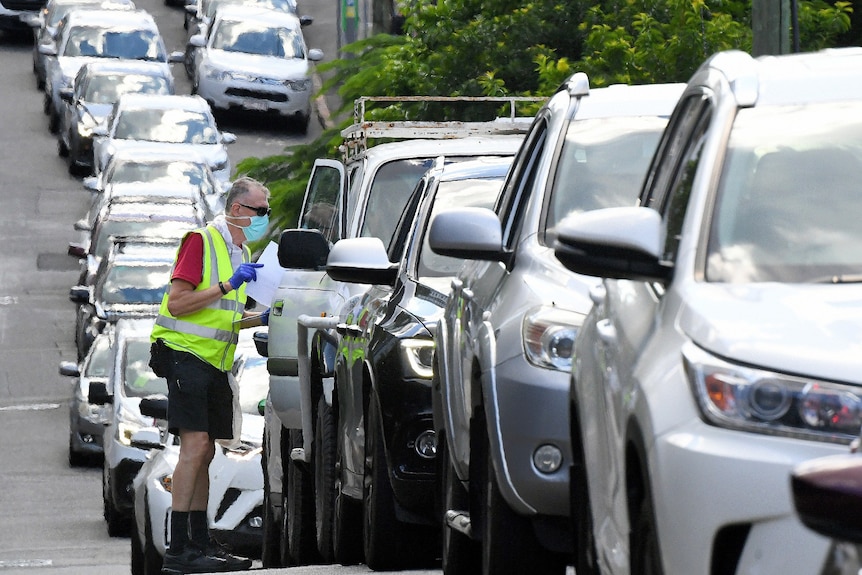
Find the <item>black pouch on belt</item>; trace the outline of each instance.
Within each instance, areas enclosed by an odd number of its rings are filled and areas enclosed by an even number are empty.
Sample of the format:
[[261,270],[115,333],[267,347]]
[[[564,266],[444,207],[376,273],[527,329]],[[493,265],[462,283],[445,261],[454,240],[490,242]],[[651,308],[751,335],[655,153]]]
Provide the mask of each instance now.
[[150,358],[149,365],[157,377],[168,377],[169,369],[171,358],[171,349],[167,347],[163,339],[160,338],[151,344]]

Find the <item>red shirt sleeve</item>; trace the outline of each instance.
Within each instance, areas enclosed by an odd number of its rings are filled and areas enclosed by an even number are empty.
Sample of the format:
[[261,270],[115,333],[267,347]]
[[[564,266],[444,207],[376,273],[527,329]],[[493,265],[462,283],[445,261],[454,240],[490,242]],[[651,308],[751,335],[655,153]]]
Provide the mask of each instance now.
[[200,233],[190,233],[184,239],[179,250],[176,263],[171,279],[181,279],[190,283],[196,287],[202,280],[203,272],[203,239]]

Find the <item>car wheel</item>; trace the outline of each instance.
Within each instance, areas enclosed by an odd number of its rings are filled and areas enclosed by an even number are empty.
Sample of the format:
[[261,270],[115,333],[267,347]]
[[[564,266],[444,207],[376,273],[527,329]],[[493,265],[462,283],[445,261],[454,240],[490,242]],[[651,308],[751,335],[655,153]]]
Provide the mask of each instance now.
[[60,118],[59,113],[53,109],[53,106],[49,106],[49,122],[48,124],[49,130],[52,134],[56,134],[59,130]]
[[57,150],[59,156],[65,158],[69,156],[69,148],[63,140],[63,138],[58,136],[57,143]]
[[513,512],[502,496],[490,456],[490,450],[486,449],[487,456],[485,471],[485,514],[482,527],[482,573],[488,575],[517,575],[525,573],[536,575],[564,575],[568,558],[543,548],[538,542],[530,522],[527,518]]
[[271,490],[268,471],[267,444],[269,441],[264,433],[264,440],[263,453],[261,461],[264,481],[264,498],[263,507],[261,557],[263,567],[267,568],[282,567],[280,556],[279,547],[280,533],[279,526],[276,522],[276,517],[271,498]]
[[[442,568],[444,575],[471,575],[481,572],[481,549],[476,541],[448,526],[444,516],[442,520]],[[467,491],[459,481],[454,469],[448,447],[445,441],[440,441],[441,473],[441,482],[443,487],[442,500],[442,512],[445,516],[447,510],[469,510],[469,497]]]
[[389,570],[417,566],[423,563],[429,554],[431,542],[436,543],[437,539],[428,527],[403,523],[397,519],[395,511],[395,502],[390,480],[384,445],[382,421],[376,401],[373,397],[370,403],[366,426],[365,459],[365,473],[363,496],[363,545],[366,565],[373,570]]
[[315,504],[315,528],[317,548],[323,562],[328,563],[333,562],[332,534],[333,523],[335,456],[335,431],[331,408],[326,402],[325,397],[321,396],[318,403],[314,443],[314,482]]
[[[310,564],[318,561],[315,528],[313,481],[309,467],[304,462],[295,462],[289,459],[289,450],[284,464],[286,468],[286,485],[283,496],[283,514],[281,558],[285,565],[291,564],[300,565]],[[302,430],[291,429],[289,433],[291,449],[303,446]]]
[[298,114],[290,120],[290,126],[300,135],[306,135],[310,124],[310,114]]
[[43,97],[43,112],[46,116],[50,113],[51,107],[51,98],[50,89],[46,85],[45,89],[45,93]]
[[68,456],[68,460],[70,467],[80,467],[85,465],[89,462],[87,456],[78,452],[74,450],[72,437],[71,433],[69,439]]
[[112,488],[110,482],[108,467],[106,462],[103,466],[103,514],[107,524],[107,530],[110,537],[119,537],[128,536],[130,529],[130,521],[128,516],[119,511],[114,505],[111,496]]
[[[352,565],[363,562],[362,523],[362,509],[360,503],[342,492],[342,472],[346,468],[343,451],[343,442],[335,440],[335,468],[333,488],[333,522],[332,535],[333,557],[334,561],[343,565]],[[337,411],[333,410],[335,437],[339,437],[337,419]]]
[[572,528],[575,540],[574,557],[575,568],[578,575],[599,575],[596,550],[585,463],[585,455],[577,404],[573,402],[570,405],[570,432],[573,462],[570,468],[570,499],[572,523]]
[[[154,544],[152,534],[152,526],[149,513],[149,502],[144,505],[146,515],[145,518],[145,539],[143,552],[144,566],[144,575],[161,575],[163,564],[163,558],[157,550]],[[132,537],[133,541],[138,539],[138,535],[133,532]]]
[[630,548],[631,552],[631,575],[664,575],[662,567],[655,523],[653,505],[650,495],[647,493],[641,501],[631,534]]
[[130,563],[131,571],[131,575],[146,575],[145,570],[144,552],[140,542],[140,535],[134,531],[130,536],[131,544],[131,558]]

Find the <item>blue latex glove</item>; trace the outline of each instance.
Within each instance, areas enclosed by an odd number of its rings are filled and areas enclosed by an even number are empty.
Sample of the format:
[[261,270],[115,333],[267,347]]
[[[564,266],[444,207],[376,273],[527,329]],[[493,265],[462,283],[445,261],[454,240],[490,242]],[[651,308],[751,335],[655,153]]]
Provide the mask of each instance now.
[[268,326],[268,324],[270,313],[270,309],[268,309],[262,313],[260,317],[261,323],[264,326]]
[[242,263],[228,281],[233,289],[238,289],[244,283],[256,280],[257,275],[255,269],[263,267],[264,264],[256,263]]

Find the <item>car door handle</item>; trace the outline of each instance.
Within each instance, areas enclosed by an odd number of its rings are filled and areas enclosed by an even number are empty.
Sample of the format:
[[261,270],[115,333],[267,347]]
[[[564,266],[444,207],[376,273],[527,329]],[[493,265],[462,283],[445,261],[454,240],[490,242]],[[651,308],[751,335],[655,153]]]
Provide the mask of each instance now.
[[596,322],[596,327],[597,333],[602,342],[607,345],[611,345],[615,344],[617,337],[615,327],[609,319],[604,319]]

